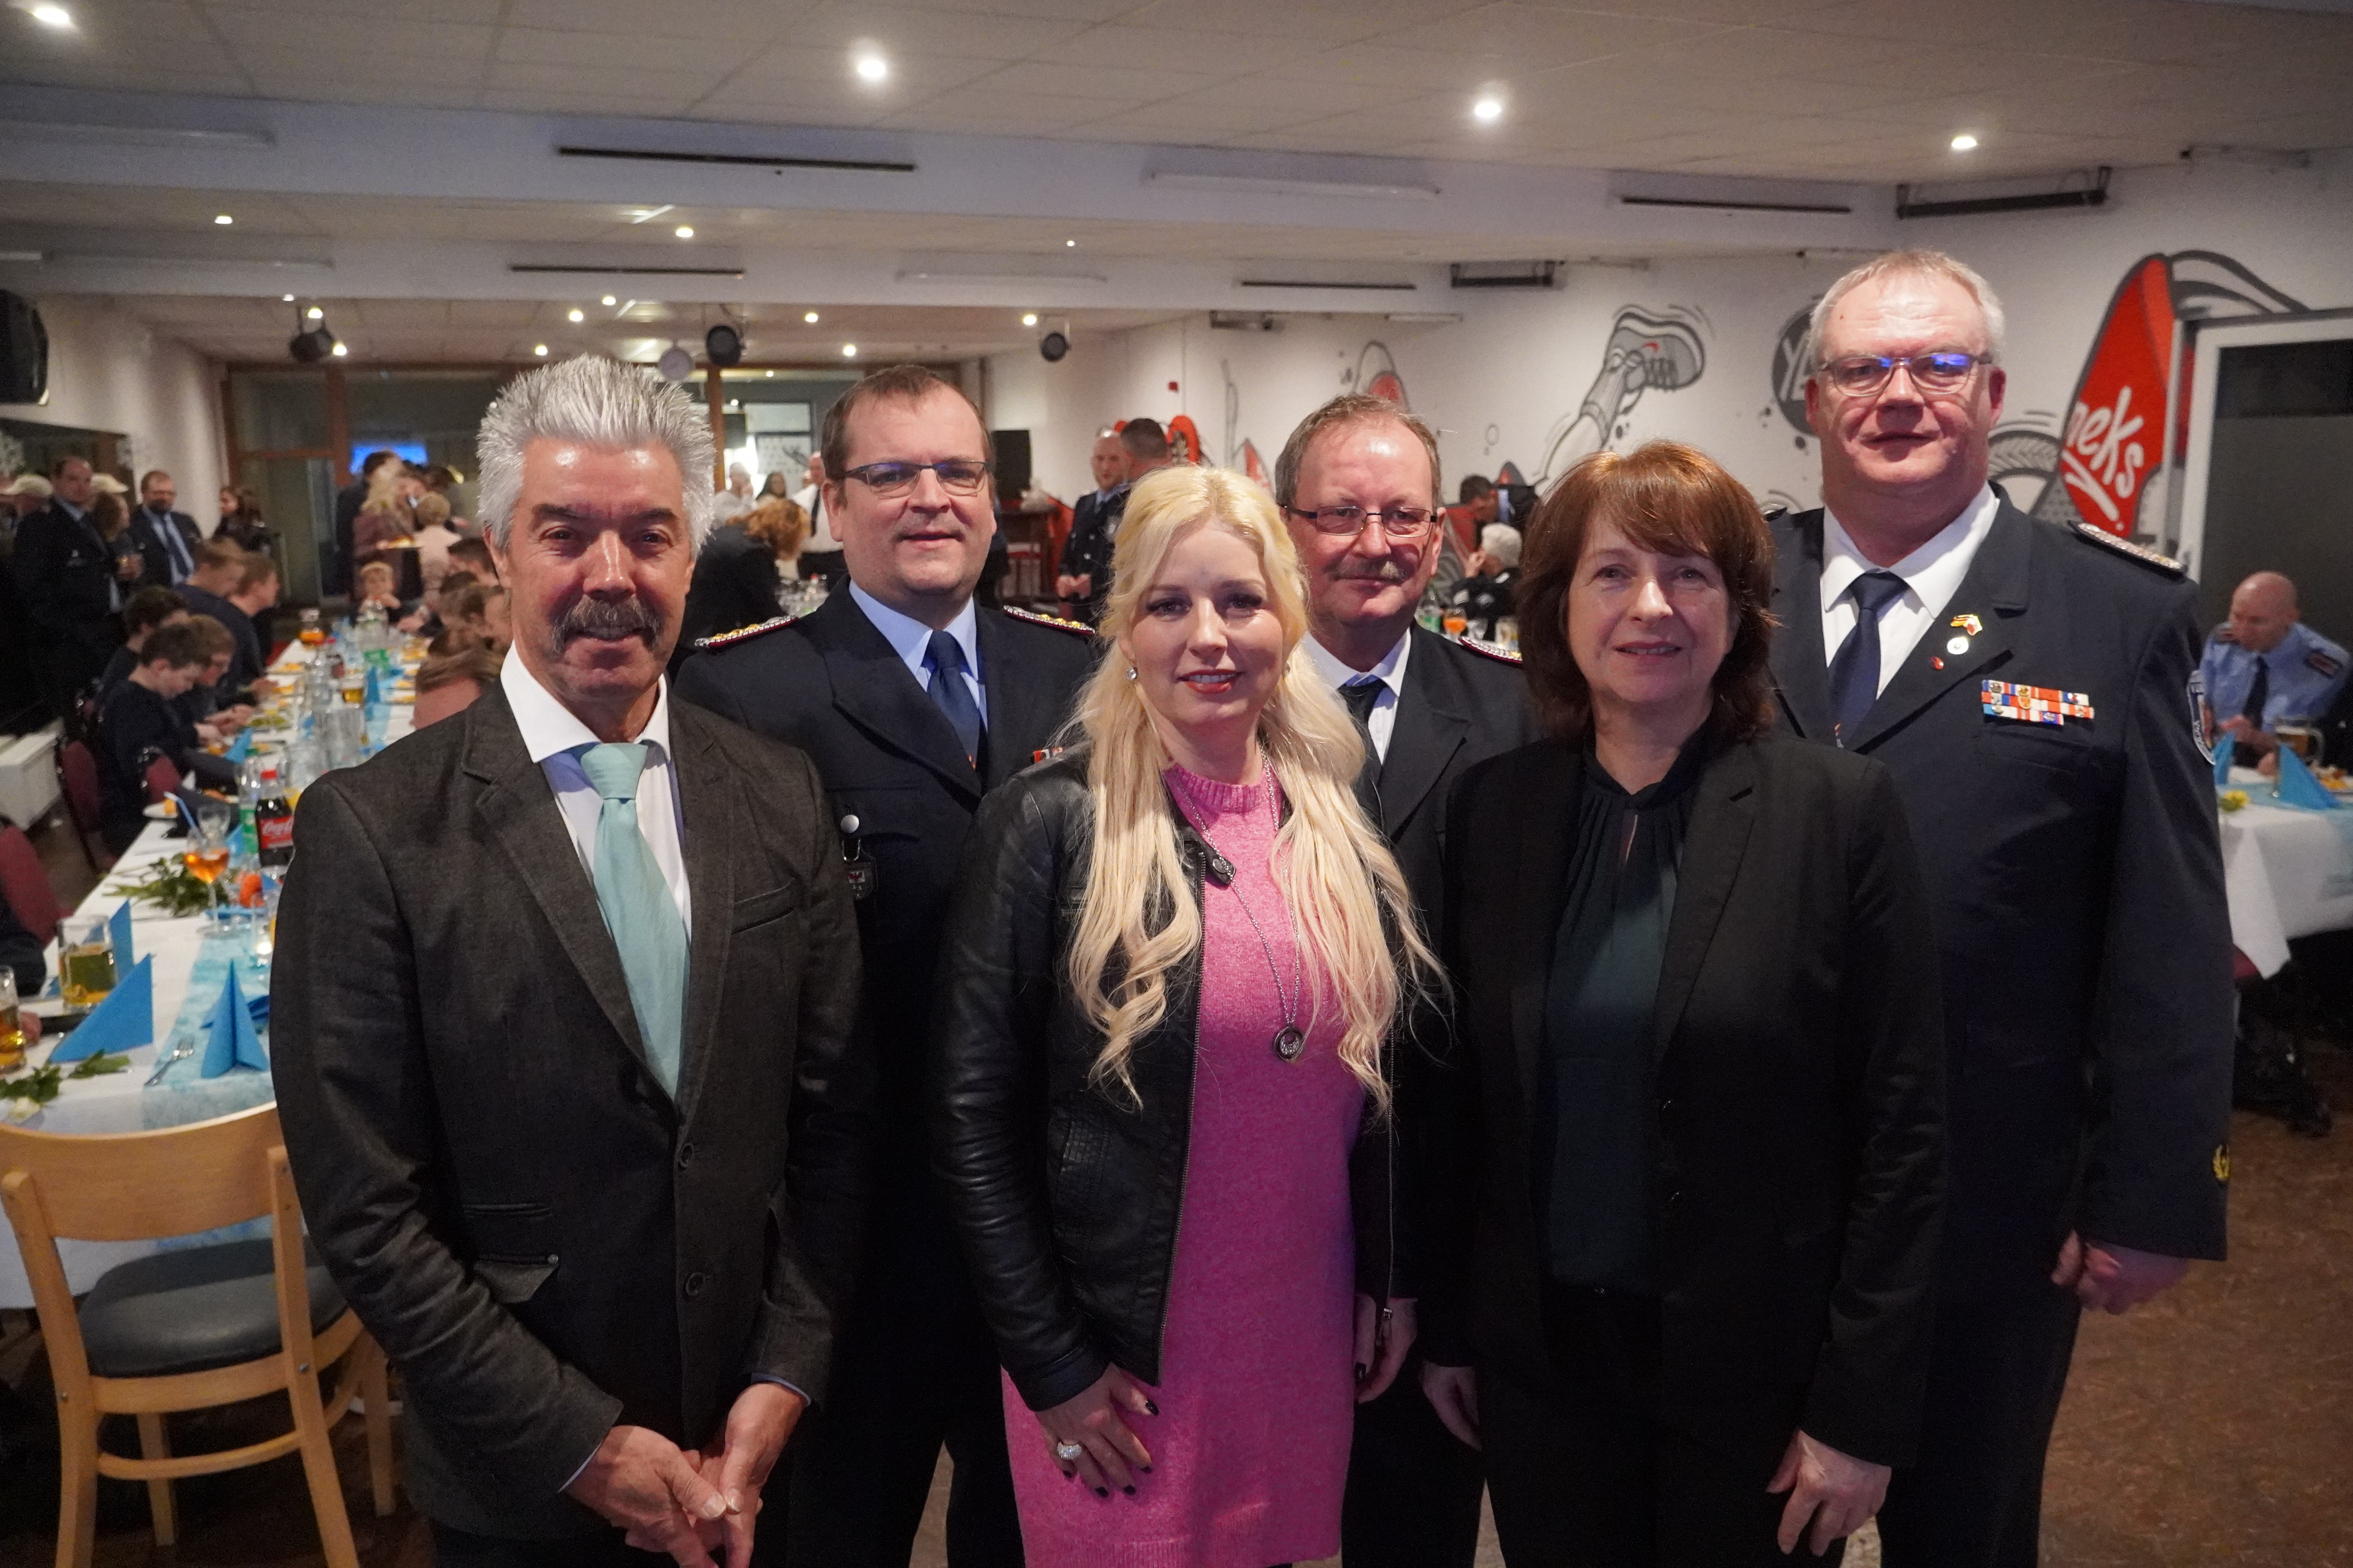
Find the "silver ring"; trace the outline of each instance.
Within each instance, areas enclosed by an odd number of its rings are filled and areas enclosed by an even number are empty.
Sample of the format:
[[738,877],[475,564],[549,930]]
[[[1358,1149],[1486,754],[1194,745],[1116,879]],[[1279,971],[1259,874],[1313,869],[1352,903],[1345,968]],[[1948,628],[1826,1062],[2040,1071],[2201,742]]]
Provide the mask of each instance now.
[[1064,1463],[1073,1463],[1084,1453],[1083,1446],[1076,1442],[1060,1442],[1053,1447],[1054,1457]]

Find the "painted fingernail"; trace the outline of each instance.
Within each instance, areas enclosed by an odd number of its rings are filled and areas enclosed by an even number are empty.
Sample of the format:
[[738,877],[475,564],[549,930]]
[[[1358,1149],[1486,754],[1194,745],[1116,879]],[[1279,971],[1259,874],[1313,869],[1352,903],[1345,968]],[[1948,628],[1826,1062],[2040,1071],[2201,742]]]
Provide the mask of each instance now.
[[1094,1489],[1099,1498],[1108,1499],[1110,1494],[1108,1489],[1099,1487]]
[[1160,1413],[1156,1404],[1150,1399],[1146,1399],[1144,1404],[1147,1413],[1156,1417]]
[[1127,1485],[1122,1489],[1124,1494],[1131,1497],[1136,1495],[1135,1488],[1132,1485]]

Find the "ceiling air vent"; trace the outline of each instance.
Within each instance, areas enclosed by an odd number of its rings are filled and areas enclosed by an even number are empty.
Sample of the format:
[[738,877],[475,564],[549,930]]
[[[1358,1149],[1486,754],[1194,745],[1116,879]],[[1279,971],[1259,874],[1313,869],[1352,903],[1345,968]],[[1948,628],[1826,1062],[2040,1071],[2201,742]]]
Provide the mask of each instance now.
[[760,167],[781,172],[790,169],[815,169],[856,172],[910,174],[917,171],[913,162],[770,154],[750,154],[659,149],[638,149],[558,145],[556,155],[565,158]]
[[1554,260],[1453,263],[1451,268],[1451,286],[1455,289],[1548,289],[1554,287],[1560,264]]

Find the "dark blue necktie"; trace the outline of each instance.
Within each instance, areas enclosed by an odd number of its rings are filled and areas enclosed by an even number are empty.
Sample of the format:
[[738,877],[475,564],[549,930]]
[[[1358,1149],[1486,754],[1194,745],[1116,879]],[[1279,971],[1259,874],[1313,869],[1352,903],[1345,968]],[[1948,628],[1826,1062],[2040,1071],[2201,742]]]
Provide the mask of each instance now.
[[1829,670],[1835,732],[1842,745],[1845,735],[1854,730],[1873,705],[1879,690],[1881,665],[1880,618],[1907,588],[1905,580],[1891,572],[1873,570],[1857,578],[1848,590],[1859,611],[1856,623],[1833,657]]
[[931,671],[927,689],[932,699],[952,725],[969,760],[976,766],[983,728],[979,708],[964,676],[965,663],[963,649],[950,632],[935,629],[929,637],[925,661]]
[[170,565],[169,574],[173,584],[177,585],[193,574],[193,563],[185,542],[170,514],[157,515],[151,510],[149,514],[155,530],[165,548]]

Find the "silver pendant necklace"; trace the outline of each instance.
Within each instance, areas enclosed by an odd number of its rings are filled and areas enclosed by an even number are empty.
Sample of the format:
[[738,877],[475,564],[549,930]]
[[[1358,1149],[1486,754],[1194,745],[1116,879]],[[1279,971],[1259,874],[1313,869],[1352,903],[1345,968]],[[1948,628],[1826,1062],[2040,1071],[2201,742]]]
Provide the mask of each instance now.
[[[1304,1036],[1296,1020],[1303,989],[1299,944],[1293,942],[1292,986],[1286,991],[1271,944],[1240,886],[1239,869],[1218,847],[1197,821],[1190,824],[1217,857],[1233,869],[1229,885],[1261,945],[1278,994],[1283,1021],[1271,1039],[1274,1054],[1284,1062],[1295,1062],[1303,1051]],[[1273,774],[1271,759],[1264,763],[1261,779],[1267,796],[1270,819],[1279,832],[1279,816],[1274,802]]]

